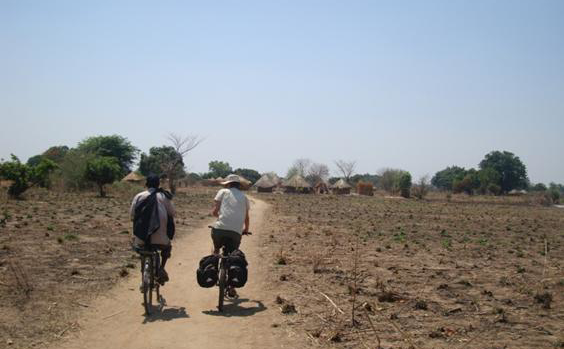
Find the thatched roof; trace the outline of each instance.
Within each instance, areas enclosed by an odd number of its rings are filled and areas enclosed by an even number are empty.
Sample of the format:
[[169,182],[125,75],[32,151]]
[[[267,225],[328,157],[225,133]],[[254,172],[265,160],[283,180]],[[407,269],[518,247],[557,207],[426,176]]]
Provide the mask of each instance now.
[[130,173],[122,179],[122,181],[139,182],[144,181],[145,179],[145,177],[140,174],[135,172],[132,172]]
[[312,187],[302,176],[298,175],[294,175],[294,176],[284,182],[283,184],[285,187],[304,188],[310,188]]
[[265,176],[276,185],[278,185],[282,183],[282,179],[275,173],[274,172],[264,173],[263,177]]
[[262,188],[271,188],[276,186],[277,184],[269,175],[265,174],[254,184],[254,186]]
[[336,182],[336,183],[331,186],[332,189],[348,189],[353,188],[343,179],[341,179]]

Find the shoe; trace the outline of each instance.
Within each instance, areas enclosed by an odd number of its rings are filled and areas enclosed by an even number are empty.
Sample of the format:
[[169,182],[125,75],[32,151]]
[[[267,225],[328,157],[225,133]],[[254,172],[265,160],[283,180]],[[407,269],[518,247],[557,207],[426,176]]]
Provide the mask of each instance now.
[[227,296],[230,298],[234,298],[232,299],[238,298],[238,295],[235,288],[233,287],[229,287],[227,291]]
[[160,269],[158,273],[157,280],[158,283],[162,285],[169,281],[169,277],[167,272],[163,269]]

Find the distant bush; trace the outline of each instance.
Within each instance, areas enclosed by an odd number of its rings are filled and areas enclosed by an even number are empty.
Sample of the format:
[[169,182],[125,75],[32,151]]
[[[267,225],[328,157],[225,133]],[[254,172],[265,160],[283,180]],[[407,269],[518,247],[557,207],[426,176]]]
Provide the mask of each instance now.
[[501,194],[502,190],[500,186],[492,183],[487,187],[487,191],[492,194],[497,196]]
[[408,172],[403,172],[400,177],[398,182],[398,186],[400,191],[401,196],[405,198],[409,198],[412,184],[412,178],[410,173]]
[[428,176],[424,176],[422,177],[421,177],[416,185],[415,184],[411,190],[411,191],[414,196],[419,199],[424,199],[428,193],[429,191],[429,185]]
[[547,191],[547,194],[551,199],[554,204],[558,204],[560,201],[560,199],[561,195],[559,191],[554,189],[551,189]]
[[86,171],[86,165],[89,160],[93,159],[96,155],[74,150],[70,150],[66,155],[59,166],[59,170],[54,173],[51,177],[51,181],[55,187],[65,190],[82,190],[92,188],[92,184],[87,179],[85,175]]
[[37,166],[31,166],[21,163],[18,157],[11,155],[11,161],[8,161],[0,163],[0,178],[6,179],[12,181],[8,189],[8,195],[13,198],[18,198],[28,189],[33,186],[38,185],[47,186],[49,175],[56,167],[55,163],[47,159],[41,159]]

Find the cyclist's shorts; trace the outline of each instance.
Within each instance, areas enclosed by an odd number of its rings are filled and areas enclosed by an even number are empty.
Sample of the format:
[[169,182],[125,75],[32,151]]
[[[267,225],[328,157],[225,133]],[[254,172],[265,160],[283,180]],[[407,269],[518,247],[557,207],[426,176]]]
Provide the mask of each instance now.
[[224,230],[220,229],[212,228],[211,237],[213,241],[215,249],[219,249],[224,246],[226,247],[226,252],[229,253],[239,248],[241,241],[241,234],[234,231]]

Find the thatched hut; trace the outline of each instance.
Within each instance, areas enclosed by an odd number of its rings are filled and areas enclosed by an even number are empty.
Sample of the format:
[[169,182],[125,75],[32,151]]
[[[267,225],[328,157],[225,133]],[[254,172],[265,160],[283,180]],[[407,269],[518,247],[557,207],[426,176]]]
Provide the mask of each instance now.
[[331,187],[333,193],[339,195],[346,195],[350,194],[352,188],[344,179],[340,179],[334,184]]
[[315,193],[318,194],[328,194],[329,192],[329,187],[328,183],[323,180],[319,180],[314,186],[313,188]]
[[273,192],[274,188],[278,185],[277,184],[268,174],[264,174],[253,186],[257,188],[257,192]]
[[140,174],[136,172],[131,172],[120,181],[125,182],[136,184],[143,185],[145,180],[145,177]]
[[369,183],[360,181],[357,185],[357,190],[358,194],[363,195],[369,196],[373,196],[374,194],[374,187],[372,183]]
[[238,175],[240,179],[241,186],[241,190],[247,190],[251,188],[252,184],[252,182],[244,177],[240,175]]
[[309,193],[312,191],[312,187],[302,176],[298,175],[294,175],[294,176],[284,182],[283,185],[285,193]]

